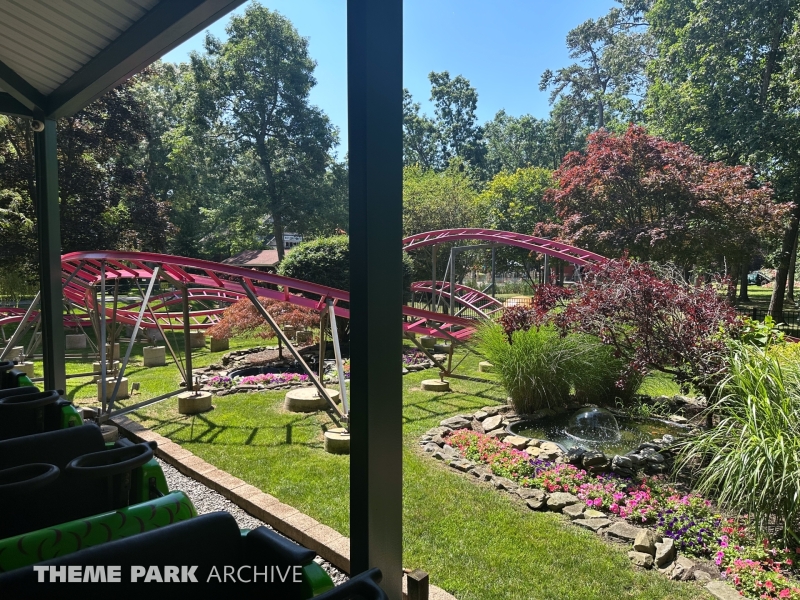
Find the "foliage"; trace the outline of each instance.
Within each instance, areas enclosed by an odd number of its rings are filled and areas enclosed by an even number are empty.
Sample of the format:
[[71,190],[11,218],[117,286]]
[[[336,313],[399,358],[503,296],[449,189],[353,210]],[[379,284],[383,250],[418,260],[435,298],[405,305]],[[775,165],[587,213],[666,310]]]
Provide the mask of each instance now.
[[[170,228],[165,204],[153,195],[145,173],[135,159],[136,148],[146,141],[148,131],[144,107],[133,95],[133,83],[126,82],[75,114],[57,122],[58,159],[62,251],[109,249],[163,250]],[[21,278],[30,280],[37,264],[33,200],[35,193],[33,133],[30,119],[0,117],[0,233],[5,241],[0,247],[0,259],[16,263]]]
[[[486,214],[483,226],[493,229],[531,234],[539,223],[552,221],[554,216],[552,206],[543,200],[546,191],[553,186],[552,172],[541,167],[525,167],[512,172],[500,171],[489,182],[480,197],[480,203]],[[496,250],[496,268],[500,271],[525,271],[529,280],[533,281],[533,266],[536,262],[536,256],[519,248],[501,247]]]
[[648,92],[646,113],[649,121],[661,134],[688,144],[706,156],[730,165],[748,164],[773,182],[778,200],[795,202],[792,221],[787,221],[778,255],[778,270],[770,312],[778,320],[782,320],[783,300],[790,259],[795,243],[800,205],[797,201],[797,178],[800,171],[798,156],[800,129],[799,97],[794,93],[798,83],[796,32],[800,16],[800,4],[795,0],[760,2],[737,0],[721,2],[675,2],[671,0],[656,0],[646,15],[657,43],[657,56],[648,69],[652,82]]
[[601,131],[591,135],[586,152],[568,154],[556,174],[558,187],[547,194],[563,224],[548,228],[567,242],[610,256],[619,255],[624,249],[639,260],[674,261],[682,266],[711,265],[725,258],[737,264],[753,253],[763,237],[778,232],[788,207],[773,202],[770,187],[757,185],[751,170],[744,167],[729,167],[719,163],[709,163],[682,144],[669,142],[647,134],[644,128],[631,125],[623,135],[617,136]]
[[554,72],[548,69],[541,77],[540,90],[552,89],[550,100],[554,102],[559,98],[570,106],[574,112],[589,129],[603,128],[615,123],[624,123],[637,116],[640,102],[646,88],[645,65],[652,51],[653,40],[635,3],[628,0],[623,8],[612,8],[607,15],[596,20],[590,19],[568,32],[566,40],[570,57],[580,61]]
[[483,140],[483,128],[477,124],[476,110],[478,94],[467,79],[460,75],[452,78],[447,71],[429,73],[428,78],[431,84],[431,100],[434,106],[435,120],[420,114],[420,104],[414,102],[408,90],[404,89],[403,107],[404,117],[404,165],[417,166],[424,170],[444,170],[454,161],[458,161],[480,176],[483,171],[486,150]]
[[[509,115],[503,110],[499,110],[494,119],[483,126],[486,143],[486,161],[489,172],[494,174],[504,171],[512,173],[518,170],[530,167],[557,168],[565,152],[557,150],[553,143],[552,126],[550,121],[527,115],[516,117]],[[576,151],[580,146],[567,148]]]
[[[480,227],[484,220],[485,212],[471,176],[466,172],[461,163],[454,162],[442,171],[424,170],[419,166],[404,167],[403,178],[403,235],[407,236],[428,231],[462,227]],[[414,280],[431,280],[431,248],[427,247],[414,251],[412,256]],[[442,260],[442,256],[448,256],[451,244],[442,244],[436,246],[441,265],[446,264],[446,259]],[[461,281],[467,271],[460,262],[455,272]],[[441,266],[438,273],[444,270]]]
[[226,137],[241,159],[256,167],[249,172],[253,177],[245,182],[248,201],[269,215],[280,260],[284,252],[283,235],[285,228],[300,224],[323,203],[323,195],[314,192],[322,185],[329,160],[329,151],[336,142],[336,133],[325,114],[309,102],[309,92],[316,82],[312,75],[315,65],[308,53],[308,41],[300,36],[287,18],[258,4],[250,4],[242,16],[234,16],[226,29],[229,38],[223,43],[208,34],[205,42],[206,56],[192,55],[192,69],[199,88],[197,116],[209,130],[216,130]]
[[[209,335],[216,338],[227,339],[238,335],[253,334],[269,339],[275,335],[249,299],[243,298],[226,309],[220,321],[215,324],[206,331]],[[287,325],[298,328],[309,328],[319,324],[319,315],[315,311],[286,302],[282,302],[264,297],[259,297],[259,302],[275,320],[278,325],[282,327]]]
[[736,343],[729,357],[729,374],[715,389],[713,405],[708,408],[720,419],[716,426],[702,432],[684,447],[679,464],[689,469],[695,478],[700,491],[716,495],[722,503],[749,516],[753,525],[763,532],[776,525],[782,528],[782,538],[787,542],[798,539],[795,529],[800,515],[800,438],[796,435],[800,428],[800,372],[795,368],[783,368],[777,359],[753,345]]
[[564,331],[576,331],[595,336],[614,349],[615,355],[627,362],[627,375],[644,374],[651,368],[672,374],[681,382],[690,382],[701,388],[713,384],[725,367],[726,340],[739,332],[741,322],[734,309],[721,299],[712,285],[696,286],[686,283],[675,273],[664,269],[660,272],[645,264],[622,259],[609,261],[587,272],[584,283],[570,302],[558,301],[549,316]]
[[278,268],[278,274],[283,276],[290,277],[349,292],[350,286],[350,273],[349,240],[348,236],[339,236],[320,238],[299,244],[292,251],[280,264]]
[[483,326],[479,332],[479,346],[490,362],[494,365],[509,396],[509,400],[519,414],[528,414],[542,408],[562,406],[568,399],[573,388],[586,396],[589,401],[602,398],[611,391],[608,386],[608,370],[613,370],[608,349],[591,337],[577,333],[563,336],[554,325],[545,325],[519,329],[507,334],[500,325],[492,323]]

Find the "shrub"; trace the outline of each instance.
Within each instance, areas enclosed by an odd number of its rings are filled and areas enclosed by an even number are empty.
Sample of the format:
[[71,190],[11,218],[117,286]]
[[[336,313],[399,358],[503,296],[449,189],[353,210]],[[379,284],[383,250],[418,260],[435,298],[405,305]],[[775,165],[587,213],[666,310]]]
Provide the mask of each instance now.
[[736,343],[729,358],[729,375],[715,388],[712,405],[708,408],[720,419],[718,424],[685,443],[677,462],[678,468],[684,468],[695,477],[698,491],[716,495],[721,503],[748,515],[758,531],[765,532],[776,526],[781,527],[784,542],[797,537],[794,530],[800,516],[800,377],[796,368],[783,368],[778,360],[763,349],[749,344]]
[[[284,259],[278,267],[278,274],[345,291],[350,291],[350,270],[349,237],[344,235],[314,239],[298,245]],[[404,301],[410,297],[411,276],[413,262],[404,252],[403,257],[403,279]]]
[[[233,336],[245,334],[254,334],[270,339],[274,334],[262,316],[253,305],[249,299],[245,298],[238,301],[225,310],[220,321],[208,329],[207,333],[213,337],[223,339],[228,339]],[[320,316],[313,310],[285,302],[259,297],[259,301],[280,326],[290,325],[297,328],[309,328],[319,324]]]
[[478,332],[479,346],[495,367],[516,411],[523,414],[547,407],[552,408],[563,405],[574,388],[583,392],[589,400],[607,391],[602,388],[608,380],[609,356],[608,350],[592,337],[577,333],[563,336],[554,325],[545,325],[512,331],[509,336],[500,325],[492,323],[482,327]]
[[[724,373],[728,339],[737,336],[743,324],[734,309],[721,299],[712,285],[694,286],[682,280],[677,274],[666,269],[657,270],[649,265],[623,259],[609,261],[588,271],[584,283],[573,296],[556,297],[546,286],[538,290],[534,302],[535,318],[554,322],[565,332],[579,332],[596,336],[614,350],[614,355],[626,362],[626,376],[644,374],[652,368],[673,375],[681,383],[691,382],[705,391],[709,391]],[[546,310],[547,318],[540,314]]]

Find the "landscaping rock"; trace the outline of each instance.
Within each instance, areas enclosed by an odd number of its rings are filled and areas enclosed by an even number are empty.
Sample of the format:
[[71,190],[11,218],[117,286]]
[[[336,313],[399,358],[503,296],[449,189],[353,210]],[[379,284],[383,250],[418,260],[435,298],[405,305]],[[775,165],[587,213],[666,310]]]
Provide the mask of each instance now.
[[603,452],[595,451],[588,451],[583,455],[582,460],[582,464],[584,468],[588,468],[593,466],[597,466],[604,465],[608,463],[608,459]]
[[511,434],[504,429],[500,428],[487,433],[487,436],[494,439],[503,440],[511,435]]
[[488,407],[483,407],[480,412],[486,413],[487,414],[485,415],[490,417],[498,414],[499,412],[499,407],[495,406],[492,406]]
[[480,410],[473,414],[473,419],[480,421],[481,421],[490,415],[484,410]]
[[584,519],[606,518],[606,514],[602,512],[595,509],[586,509],[583,514]]
[[641,552],[635,551],[629,551],[628,555],[634,565],[637,566],[648,569],[653,566],[653,557],[649,554]]
[[502,441],[511,445],[518,450],[522,450],[526,447],[528,442],[528,438],[516,435],[511,435],[506,438]]
[[655,543],[655,563],[659,568],[663,567],[673,561],[675,557],[674,539],[664,537],[662,543]]
[[606,532],[609,536],[630,542],[634,542],[636,538],[643,529],[631,525],[622,521],[618,521],[613,524]]
[[584,518],[582,519],[576,519],[573,523],[579,526],[583,527],[597,533],[601,529],[610,525],[611,521],[606,518]]
[[430,442],[428,443],[427,443],[423,446],[423,450],[428,453],[431,453],[436,452],[440,450],[440,448],[437,444]]
[[445,444],[442,448],[442,452],[447,456],[454,458],[460,458],[460,455],[458,451],[449,445]]
[[477,420],[478,419],[473,419],[471,422],[471,429],[476,432],[479,433],[484,434],[486,433],[482,424],[481,421]]
[[450,462],[450,466],[461,472],[467,472],[475,466],[474,463],[465,459],[457,459]]
[[567,453],[566,457],[569,463],[577,466],[581,466],[583,457],[588,451],[584,448],[579,446],[571,448]]
[[539,459],[542,454],[539,448],[534,446],[527,446],[524,450],[531,458],[535,459]]
[[501,427],[504,419],[502,415],[496,415],[485,418],[482,422],[482,425],[485,432],[489,433]]
[[537,489],[525,488],[521,487],[516,490],[517,494],[522,498],[526,500],[532,499],[544,502],[546,500],[547,494],[543,490]]
[[624,456],[629,459],[632,464],[632,468],[636,469],[640,466],[645,463],[645,457],[642,455],[635,452],[630,452]]
[[547,503],[548,510],[555,511],[561,511],[566,506],[579,503],[580,501],[577,497],[569,493],[563,492],[550,493]]
[[680,415],[670,415],[669,420],[677,424],[684,424],[688,423],[688,419],[687,418]]
[[670,574],[670,579],[685,581],[693,578],[694,572],[696,566],[694,562],[685,556],[679,555],[674,562],[672,570]]
[[545,500],[540,500],[533,498],[526,500],[526,505],[533,510],[540,510],[545,508],[546,504]]
[[712,581],[705,586],[708,591],[716,598],[719,600],[741,600],[742,597],[734,588],[727,584],[720,581]]
[[562,513],[566,515],[573,520],[578,519],[582,517],[585,509],[585,505],[581,503],[566,506],[562,509]]
[[440,422],[440,426],[448,428],[452,430],[465,429],[469,429],[471,426],[471,421],[461,416],[456,416],[444,420]]
[[704,584],[710,582],[714,580],[710,574],[704,571],[696,570],[694,573],[694,579],[699,582]]
[[651,529],[642,529],[637,535],[634,541],[633,547],[635,551],[639,552],[646,553],[652,556],[656,555],[656,545],[658,541],[657,535]]
[[659,464],[664,462],[665,460],[664,456],[659,452],[654,452],[652,453],[648,453],[645,457],[646,461],[650,463],[657,463]]

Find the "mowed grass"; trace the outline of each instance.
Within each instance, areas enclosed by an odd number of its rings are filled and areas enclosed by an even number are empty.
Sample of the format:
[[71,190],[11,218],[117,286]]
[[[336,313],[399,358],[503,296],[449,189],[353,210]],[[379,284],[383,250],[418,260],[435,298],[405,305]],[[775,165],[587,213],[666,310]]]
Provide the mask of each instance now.
[[[563,516],[531,511],[522,503],[422,455],[418,442],[419,435],[446,417],[504,402],[505,394],[497,384],[452,379],[452,393],[440,394],[421,391],[420,380],[437,376],[430,370],[404,376],[404,566],[428,570],[432,581],[463,600],[509,599],[602,600],[615,598],[668,599],[708,598],[695,584],[671,582],[654,573],[633,570],[625,552],[627,548],[610,546],[591,534],[568,524]],[[305,415],[285,412],[282,407],[284,391],[214,397],[214,411],[193,417],[179,415],[175,398],[138,410],[131,416],[210,462],[349,536],[349,458],[324,453],[322,433],[333,424],[325,414]],[[170,379],[164,368],[147,370],[148,386]],[[464,374],[477,375],[477,357],[469,356],[462,367]]]

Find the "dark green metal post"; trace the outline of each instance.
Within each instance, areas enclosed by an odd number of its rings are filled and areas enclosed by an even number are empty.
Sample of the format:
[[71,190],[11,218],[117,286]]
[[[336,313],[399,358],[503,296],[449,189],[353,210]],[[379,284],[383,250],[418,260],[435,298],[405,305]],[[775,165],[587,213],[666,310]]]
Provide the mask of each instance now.
[[40,268],[41,311],[42,321],[42,345],[45,389],[66,389],[65,358],[65,337],[63,325],[63,306],[61,272],[61,248],[56,135],[56,121],[45,118],[43,131],[35,133],[34,145],[36,186],[36,202]]
[[402,0],[348,0],[348,88],[350,191],[351,319],[351,506],[351,575],[377,566],[383,572],[382,586],[392,600],[401,600],[402,564],[402,374],[398,363],[402,345],[402,223]]

